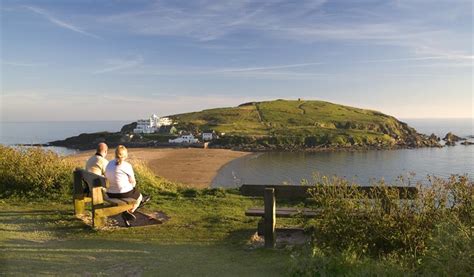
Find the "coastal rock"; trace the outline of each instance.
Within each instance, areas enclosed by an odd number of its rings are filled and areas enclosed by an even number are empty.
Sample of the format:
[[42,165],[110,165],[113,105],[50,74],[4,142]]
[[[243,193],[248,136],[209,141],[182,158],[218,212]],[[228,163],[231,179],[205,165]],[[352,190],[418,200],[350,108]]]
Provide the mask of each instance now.
[[470,145],[474,145],[474,142],[468,141],[467,140],[463,142],[462,141],[461,145],[465,145],[466,146]]
[[436,136],[433,132],[429,137],[430,142],[431,141],[435,141],[439,142],[441,141],[440,137]]
[[448,146],[454,146],[457,144],[453,141],[446,141],[445,145]]
[[457,136],[451,132],[450,132],[448,133],[447,133],[445,137],[443,139],[444,141],[449,142],[457,142],[463,140],[464,140],[464,139],[458,136]]
[[124,125],[121,129],[120,132],[121,133],[125,134],[129,133],[133,133],[133,131],[137,126],[137,122],[133,122],[129,124]]

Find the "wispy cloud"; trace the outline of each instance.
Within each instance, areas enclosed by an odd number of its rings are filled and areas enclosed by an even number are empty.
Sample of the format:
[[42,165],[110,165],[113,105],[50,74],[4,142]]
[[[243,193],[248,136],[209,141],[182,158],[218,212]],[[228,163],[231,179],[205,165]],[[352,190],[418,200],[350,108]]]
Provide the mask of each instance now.
[[[315,62],[259,66],[211,68],[213,67],[165,67],[154,65],[142,65],[141,59],[125,60],[115,61],[113,66],[95,72],[95,74],[121,70],[120,74],[126,75],[173,76],[197,76],[235,78],[270,79],[275,80],[306,80],[335,77],[340,77],[346,73],[334,72],[330,73],[325,70],[327,66],[343,66],[345,67],[357,64],[368,64],[372,63],[385,64],[397,64],[407,67],[419,66],[442,67],[465,67],[472,64],[473,55],[438,55],[437,56],[409,57],[399,57],[383,59],[351,60],[347,60],[324,62]],[[427,74],[397,74],[375,73],[372,75],[387,76],[433,77],[433,75]],[[438,62],[428,64],[426,62]]]
[[81,34],[87,36],[97,39],[102,39],[102,38],[94,34],[88,32],[76,26],[59,19],[55,17],[45,10],[37,7],[31,6],[23,6],[27,9],[33,12],[42,16],[52,23],[59,27],[73,31]]
[[234,68],[222,69],[214,71],[209,71],[212,73],[221,73],[242,72],[264,71],[279,69],[296,68],[298,68],[305,67],[324,64],[325,63],[316,62],[312,63],[304,63],[294,64],[280,65],[268,66],[252,67],[238,68]]
[[[466,51],[466,43],[470,41],[454,27],[453,21],[463,16],[472,17],[470,1],[457,1],[455,6],[449,1],[403,1],[403,4],[398,1],[382,1],[377,4],[367,1],[347,2],[344,6],[340,3],[322,0],[282,1],[265,0],[259,1],[240,1],[232,0],[212,1],[208,0],[181,2],[162,0],[153,2],[144,9],[105,16],[98,19],[100,23],[141,35],[152,36],[156,35],[185,37],[209,44],[246,33],[255,34],[254,41],[263,41],[271,39],[309,43],[332,41],[340,41],[362,43],[368,45],[395,46],[409,49],[412,53],[417,54],[417,49],[424,46],[442,49],[460,49]],[[422,11],[423,16],[419,16]]]
[[31,63],[25,62],[7,61],[2,61],[1,64],[4,65],[10,66],[25,67],[35,67],[46,66],[49,64],[45,63]]
[[[197,2],[189,1],[178,4],[174,1],[157,1],[140,11],[128,12],[106,16],[99,19],[101,23],[120,26],[126,30],[143,35],[166,35],[190,37],[202,41],[213,41],[243,29],[252,30],[264,30],[271,26],[288,23],[295,18],[301,17],[316,12],[327,0],[303,0],[293,3],[279,3],[275,1],[260,1],[256,2],[229,0],[215,1],[205,0]],[[284,8],[285,15],[280,14],[279,8]]]
[[133,59],[123,60],[125,59],[118,59],[110,60],[106,61],[107,67],[94,71],[93,74],[102,74],[117,71],[131,68],[136,67],[142,64],[143,62],[143,58],[142,56],[138,56]]

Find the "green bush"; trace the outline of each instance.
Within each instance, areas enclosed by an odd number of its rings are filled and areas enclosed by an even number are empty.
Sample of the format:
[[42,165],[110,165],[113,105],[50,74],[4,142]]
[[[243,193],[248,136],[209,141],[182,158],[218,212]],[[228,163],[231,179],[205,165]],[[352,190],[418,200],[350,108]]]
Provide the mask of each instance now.
[[54,152],[35,147],[31,148],[14,148],[0,145],[0,195],[4,197],[14,195],[27,198],[32,197],[37,197],[56,198],[67,195],[71,196],[74,165],[71,161],[60,157]]
[[[334,257],[335,253],[350,253],[362,259],[372,259],[376,261],[396,261],[401,268],[412,270],[420,269],[424,263],[439,261],[453,261],[453,268],[474,273],[469,265],[472,260],[472,248],[465,245],[472,245],[474,185],[466,176],[452,176],[449,180],[430,178],[428,185],[418,185],[419,194],[412,200],[399,200],[398,191],[394,190],[382,182],[374,184],[371,190],[376,196],[373,200],[365,193],[360,192],[355,186],[342,179],[319,178],[317,182],[323,186],[316,186],[312,192],[314,203],[324,211],[321,216],[306,223],[313,235],[312,248],[322,252],[325,259],[330,259],[332,263],[343,263],[341,259]],[[317,272],[315,268],[306,268],[322,258],[311,254],[301,260],[299,272]],[[440,224],[444,222],[456,222],[457,226],[454,231],[444,231],[444,235],[440,235]],[[454,261],[456,255],[463,255],[463,258]],[[433,266],[424,266],[425,271]],[[382,206],[383,200],[388,205]],[[452,251],[443,251],[448,248]]]
[[474,253],[473,228],[472,223],[470,227],[462,223],[457,217],[453,217],[442,223],[437,226],[432,237],[428,240],[426,253],[422,258],[418,273],[427,276],[443,275],[444,276],[472,276],[474,273]]
[[[5,197],[14,196],[39,199],[44,198],[48,199],[71,198],[72,193],[73,173],[74,169],[79,165],[67,158],[59,156],[53,152],[38,147],[30,148],[13,148],[0,145],[0,197]],[[163,178],[156,176],[144,163],[137,161],[132,161],[139,189],[146,194],[161,193],[176,193],[178,185]]]

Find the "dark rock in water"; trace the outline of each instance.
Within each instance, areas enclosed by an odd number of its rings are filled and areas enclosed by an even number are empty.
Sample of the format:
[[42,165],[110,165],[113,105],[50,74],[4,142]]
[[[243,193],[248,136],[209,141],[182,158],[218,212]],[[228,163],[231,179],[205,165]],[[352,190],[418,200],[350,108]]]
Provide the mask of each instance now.
[[433,134],[432,135],[428,137],[427,135],[420,134],[415,132],[411,134],[404,139],[399,139],[397,143],[397,144],[406,146],[411,148],[428,147],[441,147],[443,146],[439,143],[440,139],[440,138]]
[[446,141],[445,145],[448,146],[454,146],[457,144],[453,141],[448,141],[450,140]]
[[133,133],[133,131],[137,126],[137,122],[132,122],[132,123],[124,125],[121,129],[120,132],[124,134],[129,133]]
[[432,141],[437,141],[437,142],[441,141],[440,137],[437,136],[433,133],[429,136],[429,140]]
[[462,142],[461,145],[465,145],[466,146],[470,145],[474,145],[474,142],[472,142],[465,140],[467,141]]
[[431,147],[440,147],[442,146],[438,143],[441,141],[440,137],[437,136],[433,133],[428,137],[425,145]]
[[52,145],[46,144],[14,144],[14,146],[25,147],[47,147]]
[[95,149],[98,143],[103,142],[107,143],[110,147],[114,147],[120,144],[129,140],[129,138],[127,138],[123,135],[119,133],[100,132],[96,133],[86,134],[81,134],[78,136],[68,138],[64,140],[59,140],[48,143],[53,146],[60,146],[82,150]]
[[444,141],[449,142],[457,142],[462,140],[466,140],[450,132],[448,133],[447,133],[445,137],[443,139]]

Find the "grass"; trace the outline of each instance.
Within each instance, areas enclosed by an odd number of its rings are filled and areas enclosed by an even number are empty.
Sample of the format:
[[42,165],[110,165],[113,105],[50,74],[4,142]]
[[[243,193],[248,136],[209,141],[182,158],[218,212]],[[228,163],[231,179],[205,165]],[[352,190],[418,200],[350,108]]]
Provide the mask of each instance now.
[[172,218],[164,224],[137,228],[122,228],[111,230],[93,230],[87,225],[73,216],[73,207],[71,199],[72,174],[75,164],[41,148],[16,149],[0,146],[0,266],[2,274],[11,275],[61,275],[65,274],[148,275],[180,276],[189,275],[239,276],[244,275],[283,275],[288,267],[289,251],[266,251],[262,249],[251,250],[246,244],[256,229],[256,219],[244,217],[245,208],[262,204],[226,191],[216,189],[197,190],[183,187],[156,176],[143,164],[135,163],[134,167],[140,189],[153,196],[153,201],[146,207],[150,211],[162,211]]
[[366,144],[371,145],[381,142],[387,145],[395,144],[395,138],[405,138],[413,130],[393,117],[375,111],[355,108],[322,101],[303,101],[277,100],[273,101],[251,103],[231,108],[222,108],[206,110],[199,112],[180,114],[172,117],[179,122],[178,129],[199,130],[213,129],[220,133],[233,136],[256,137],[298,137],[302,138],[309,137],[327,137],[323,140],[317,140],[321,144],[331,143],[336,145],[357,144],[362,145]]
[[171,219],[163,225],[95,231],[72,215],[72,205],[68,203],[35,202],[27,203],[23,201],[3,200],[0,204],[0,240],[2,272],[8,275],[28,275],[45,274],[49,275],[72,274],[140,275],[183,276],[195,275],[200,276],[280,276],[288,273],[289,252],[284,250],[276,251],[249,248],[246,244],[256,227],[256,220],[244,217],[244,209],[255,204],[253,201],[236,195],[226,194],[224,198],[206,195],[193,198],[162,196],[155,196],[148,209],[164,211]]

